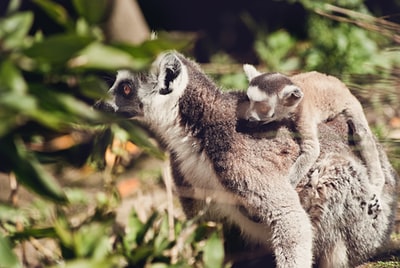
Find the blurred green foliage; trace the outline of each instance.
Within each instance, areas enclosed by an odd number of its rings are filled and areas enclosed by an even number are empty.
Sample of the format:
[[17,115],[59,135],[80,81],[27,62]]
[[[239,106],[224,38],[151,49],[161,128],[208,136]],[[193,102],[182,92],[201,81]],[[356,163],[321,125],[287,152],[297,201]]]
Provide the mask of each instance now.
[[[48,266],[63,262],[63,267],[117,267],[145,265],[161,267],[181,267],[187,264],[178,251],[173,264],[167,252],[176,244],[165,233],[167,215],[154,214],[143,224],[134,213],[130,216],[129,234],[119,233],[114,230],[115,216],[114,210],[118,200],[112,192],[99,193],[95,205],[87,200],[87,193],[62,188],[54,175],[43,165],[42,161],[55,163],[60,159],[54,156],[73,154],[64,164],[71,164],[76,157],[82,153],[74,147],[48,152],[33,149],[58,136],[83,133],[97,144],[84,161],[91,161],[92,165],[103,168],[105,151],[115,135],[121,141],[131,141],[159,158],[164,156],[148,139],[146,132],[132,122],[124,121],[100,113],[91,108],[94,101],[104,97],[109,87],[98,73],[112,72],[113,77],[117,69],[126,68],[136,71],[146,68],[161,51],[168,49],[181,50],[189,44],[189,40],[172,38],[160,33],[158,39],[147,41],[137,46],[119,43],[107,43],[100,25],[104,20],[109,1],[95,1],[77,0],[71,1],[79,17],[73,18],[66,9],[55,1],[45,0],[33,0],[63,30],[46,36],[39,30],[33,33],[32,26],[36,18],[32,11],[18,11],[20,1],[11,1],[6,15],[0,19],[0,171],[15,175],[18,182],[26,187],[43,199],[40,206],[33,204],[30,208],[18,209],[6,204],[0,204],[0,267],[23,267],[21,262],[11,250],[24,241],[47,238],[54,239],[58,246],[51,255],[44,258]],[[197,235],[205,226],[196,227],[192,221],[190,229],[195,233],[183,242],[193,248],[193,256],[200,256],[193,263],[204,263],[209,267],[220,266],[223,256],[222,239],[211,236],[209,241]],[[94,207],[94,214],[88,213],[80,224],[73,224],[69,212],[76,206],[83,208]],[[178,222],[175,227],[175,236],[190,226]]]
[[[44,0],[33,1],[59,24],[63,27],[64,31],[45,37],[40,31],[30,34],[30,30],[35,18],[31,11],[20,12],[16,9],[10,9],[8,14],[0,20],[0,167],[2,171],[15,173],[19,182],[44,197],[60,202],[67,201],[56,181],[38,163],[37,155],[27,149],[26,145],[37,140],[45,140],[58,134],[70,133],[78,127],[93,132],[99,123],[107,123],[107,119],[91,108],[91,101],[103,97],[109,86],[95,73],[101,71],[113,71],[122,68],[137,70],[145,68],[161,50],[176,48],[182,48],[187,44],[185,40],[178,42],[166,38],[148,41],[139,46],[123,44],[106,44],[100,27],[95,24],[103,20],[104,11],[107,7],[107,1],[72,1],[79,16],[76,20],[72,19],[64,8],[55,2]],[[131,138],[149,148],[153,148],[140,130],[135,131],[136,125],[124,123],[129,132],[127,139]],[[17,1],[12,1],[10,6],[14,6]]]
[[349,74],[375,74],[383,68],[391,69],[392,67],[400,64],[400,56],[396,53],[385,53],[384,49],[393,46],[394,42],[388,37],[350,22],[349,18],[336,16],[330,4],[335,5],[361,15],[369,15],[373,17],[362,0],[348,1],[323,1],[293,0],[287,2],[300,2],[308,12],[305,38],[299,39],[283,29],[270,33],[266,28],[256,24],[248,14],[244,14],[242,18],[248,26],[256,35],[256,41],[254,45],[254,49],[262,64],[269,70],[274,71],[291,72],[301,70],[315,70],[328,73],[346,78]]

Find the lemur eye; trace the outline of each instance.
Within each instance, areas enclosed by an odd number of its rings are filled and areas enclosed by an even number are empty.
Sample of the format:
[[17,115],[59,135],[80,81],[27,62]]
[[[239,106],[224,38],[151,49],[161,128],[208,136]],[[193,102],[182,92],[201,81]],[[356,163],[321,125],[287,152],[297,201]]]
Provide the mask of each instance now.
[[131,84],[126,82],[124,82],[120,84],[119,89],[119,94],[120,94],[125,97],[130,97],[133,93],[133,88]]
[[125,94],[126,96],[130,94],[131,92],[132,91],[130,86],[125,84],[123,87],[124,96]]

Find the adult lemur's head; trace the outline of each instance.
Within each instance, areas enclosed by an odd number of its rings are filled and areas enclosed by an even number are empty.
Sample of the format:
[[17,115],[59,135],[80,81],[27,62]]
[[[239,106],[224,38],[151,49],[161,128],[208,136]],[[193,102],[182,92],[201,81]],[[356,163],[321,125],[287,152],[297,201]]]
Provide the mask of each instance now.
[[117,74],[115,81],[108,93],[108,98],[103,100],[98,101],[94,106],[95,108],[103,111],[116,113],[120,114],[125,117],[130,118],[143,115],[142,108],[144,107],[138,97],[138,90],[142,85],[145,81],[145,76],[141,74],[135,74],[127,70],[119,70]]
[[134,74],[128,71],[118,71],[115,82],[109,91],[109,99],[98,102],[95,107],[101,110],[112,112],[120,113],[125,116],[130,117],[142,118],[153,123],[169,123],[176,118],[178,111],[178,102],[180,97],[188,85],[188,72],[186,64],[184,64],[185,58],[178,53],[171,51],[159,55],[152,65],[149,74],[145,76],[144,75]]

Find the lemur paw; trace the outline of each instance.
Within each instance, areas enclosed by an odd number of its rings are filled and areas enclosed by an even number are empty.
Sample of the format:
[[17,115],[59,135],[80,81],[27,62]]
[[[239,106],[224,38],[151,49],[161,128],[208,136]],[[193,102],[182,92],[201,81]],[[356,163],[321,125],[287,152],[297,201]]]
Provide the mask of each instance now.
[[378,196],[379,195],[373,194],[372,198],[368,201],[367,206],[367,213],[375,219],[377,218],[381,211],[381,207],[380,202]]

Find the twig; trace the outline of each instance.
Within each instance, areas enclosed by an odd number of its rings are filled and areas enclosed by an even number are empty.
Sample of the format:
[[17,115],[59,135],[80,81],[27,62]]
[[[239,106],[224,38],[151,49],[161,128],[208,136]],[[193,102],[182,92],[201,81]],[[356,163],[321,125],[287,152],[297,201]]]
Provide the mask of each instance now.
[[52,251],[43,246],[43,245],[34,238],[30,236],[29,240],[34,248],[40,253],[48,260],[52,261],[61,259],[61,256],[55,252]]
[[[378,18],[365,14],[347,9],[328,4],[325,5],[326,10],[316,9],[315,11],[316,13],[341,22],[351,23],[361,27],[365,29],[377,32],[381,34],[389,37],[397,43],[400,43],[400,35],[395,34],[400,31],[400,25],[386,20],[382,18]],[[342,15],[336,15],[332,14],[334,12]]]
[[167,209],[168,213],[169,233],[169,238],[170,242],[175,240],[174,223],[174,209],[173,202],[172,183],[171,170],[169,165],[168,161],[164,163],[163,173],[163,177],[166,188],[167,198]]
[[9,180],[10,190],[11,188],[10,193],[9,200],[13,206],[17,206],[18,200],[18,189],[19,185],[15,175],[12,171],[9,175]]
[[[169,230],[168,237],[169,241],[174,241],[175,239],[174,222],[174,208],[173,203],[172,184],[171,169],[169,163],[169,161],[166,161],[163,168],[162,175],[165,184],[167,197],[168,225],[168,232]],[[178,253],[179,253],[176,247],[171,250],[171,264],[175,264],[177,261],[178,257]]]

